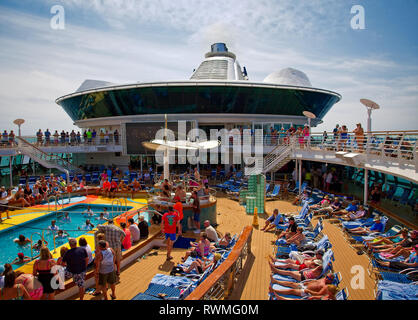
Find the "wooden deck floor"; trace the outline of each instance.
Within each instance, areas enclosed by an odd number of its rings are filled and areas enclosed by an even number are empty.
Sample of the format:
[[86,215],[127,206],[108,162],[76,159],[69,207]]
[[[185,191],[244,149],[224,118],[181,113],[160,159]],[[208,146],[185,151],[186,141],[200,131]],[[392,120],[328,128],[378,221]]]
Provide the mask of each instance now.
[[[270,269],[267,263],[266,257],[273,252],[273,243],[275,237],[273,233],[266,233],[259,230],[264,226],[267,215],[265,214],[259,217],[259,227],[254,229],[251,244],[252,252],[231,297],[235,300],[268,300],[268,289],[270,281]],[[364,255],[358,255],[344,239],[341,230],[325,220],[323,232],[329,236],[335,255],[334,269],[342,274],[343,279],[340,288],[347,287],[350,294],[350,299],[363,300],[369,300],[374,299],[373,294],[374,283],[369,277],[367,272],[368,258]],[[154,275],[158,273],[168,274],[174,265],[180,262],[180,258],[184,255],[184,250],[175,249],[172,254],[174,258],[172,262],[165,262],[165,249],[157,250],[158,255],[146,257],[130,264],[122,270],[120,280],[116,287],[117,298],[127,300],[131,299],[137,294],[145,291]],[[235,201],[219,197],[217,209],[218,214],[217,219],[219,225],[217,229],[222,233],[229,232],[233,234],[241,232],[245,226],[252,224],[253,217],[246,214],[244,208]],[[364,269],[365,289],[352,290],[350,283],[352,276],[351,271],[352,265],[361,265]],[[269,214],[277,207],[282,212],[295,212],[298,208],[287,201],[267,201],[266,209]],[[101,297],[94,297],[86,294],[86,299],[101,299]],[[191,237],[195,234],[189,233],[184,236]]]

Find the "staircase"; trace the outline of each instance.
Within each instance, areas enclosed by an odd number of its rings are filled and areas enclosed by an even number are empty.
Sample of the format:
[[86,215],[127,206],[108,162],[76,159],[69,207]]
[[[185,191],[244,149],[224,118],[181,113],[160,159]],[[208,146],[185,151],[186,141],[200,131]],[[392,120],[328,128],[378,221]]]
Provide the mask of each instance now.
[[292,148],[291,146],[286,146],[280,145],[275,148],[262,159],[263,163],[258,164],[262,168],[262,172],[256,172],[259,170],[256,170],[257,166],[251,167],[245,167],[245,175],[250,175],[263,173],[264,175],[268,172],[274,172],[278,170],[291,160],[291,156]]
[[280,145],[276,147],[270,152],[264,158],[263,172],[264,174],[268,172],[274,172],[280,169],[287,163],[291,160],[291,153],[292,149],[291,146],[284,146]]
[[25,155],[29,157],[33,160],[39,163],[46,168],[54,168],[63,172],[67,174],[71,171],[75,173],[83,173],[83,170],[75,166],[66,160],[62,158],[57,155],[51,154],[46,153],[26,140],[20,137],[15,137],[18,143],[17,152]]

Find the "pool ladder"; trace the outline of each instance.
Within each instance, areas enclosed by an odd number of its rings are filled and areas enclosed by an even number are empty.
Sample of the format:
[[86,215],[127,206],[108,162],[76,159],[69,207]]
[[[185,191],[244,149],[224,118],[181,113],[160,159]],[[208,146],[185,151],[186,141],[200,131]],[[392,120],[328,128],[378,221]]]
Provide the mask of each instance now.
[[55,200],[55,208],[56,218],[58,221],[58,211],[59,201],[61,198],[61,206],[62,210],[64,207],[64,199],[61,194],[54,196],[52,196],[48,197],[48,211],[50,211],[50,199]]
[[[118,198],[120,199],[116,199],[112,200],[111,207],[112,220],[114,217],[114,212],[120,213],[119,212],[119,211],[123,212],[124,210],[122,202],[123,200],[125,205],[125,210],[127,210],[127,202],[126,198]],[[113,209],[115,209],[115,205],[117,205],[116,210]]]

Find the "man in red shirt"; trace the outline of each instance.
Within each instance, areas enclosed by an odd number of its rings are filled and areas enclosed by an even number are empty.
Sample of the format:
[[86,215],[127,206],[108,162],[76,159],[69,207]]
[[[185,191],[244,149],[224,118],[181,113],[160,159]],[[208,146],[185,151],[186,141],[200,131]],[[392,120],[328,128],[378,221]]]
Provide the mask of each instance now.
[[171,255],[171,253],[173,246],[174,241],[176,241],[176,228],[179,220],[179,216],[175,211],[174,213],[173,207],[170,206],[167,212],[162,216],[161,231],[165,234],[165,238],[167,241],[167,261],[168,261],[174,258]]
[[183,206],[181,202],[180,203],[180,198],[176,196],[175,198],[174,196],[174,201],[176,201],[176,202],[173,207],[176,213],[178,213],[179,217],[178,228],[178,235],[181,236],[182,236],[182,230],[183,212]]
[[116,182],[117,181],[112,180],[110,184],[110,193],[112,197],[114,197],[116,192],[118,188],[118,186]]
[[103,193],[108,196],[109,196],[110,190],[110,185],[111,185],[109,181],[107,180],[106,179],[103,183],[102,190],[103,188]]

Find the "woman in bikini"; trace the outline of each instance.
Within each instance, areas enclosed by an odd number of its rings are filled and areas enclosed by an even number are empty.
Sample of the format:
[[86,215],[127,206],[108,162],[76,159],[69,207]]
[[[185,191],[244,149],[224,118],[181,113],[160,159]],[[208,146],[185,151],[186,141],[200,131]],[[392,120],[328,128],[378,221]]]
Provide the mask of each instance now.
[[55,290],[51,286],[51,281],[55,274],[51,271],[53,267],[56,263],[54,259],[52,259],[49,249],[46,247],[42,247],[40,251],[40,257],[35,262],[33,266],[33,274],[43,286],[43,294],[41,298],[43,300],[55,300]]
[[5,274],[4,281],[4,287],[0,289],[0,300],[31,300],[31,298],[29,294],[23,285],[15,283],[16,279],[16,276],[14,271],[10,271]]
[[195,243],[191,242],[192,248],[188,251],[186,253],[185,257],[181,258],[182,262],[186,261],[189,256],[202,258],[208,256],[211,251],[212,251],[211,244],[207,237],[207,234],[203,231],[200,235],[200,239],[198,243]]

